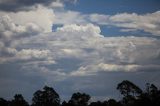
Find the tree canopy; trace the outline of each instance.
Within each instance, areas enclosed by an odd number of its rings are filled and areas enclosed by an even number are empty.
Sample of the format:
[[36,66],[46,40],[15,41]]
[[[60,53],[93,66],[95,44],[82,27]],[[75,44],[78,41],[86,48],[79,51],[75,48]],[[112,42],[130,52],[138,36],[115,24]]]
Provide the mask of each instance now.
[[42,89],[44,90],[39,90],[34,93],[32,100],[32,106],[59,106],[60,104],[60,98],[57,92],[51,87],[46,86]]
[[79,92],[75,93],[73,93],[69,101],[63,101],[61,104],[59,95],[52,87],[44,86],[45,87],[41,90],[37,90],[33,95],[32,101],[31,105],[28,104],[21,94],[16,94],[12,100],[6,100],[2,98],[0,98],[0,106],[160,106],[160,89],[159,89],[153,84],[148,83],[146,84],[146,88],[143,90],[133,83],[127,80],[125,80],[123,81],[117,85],[117,90],[119,90],[122,95],[123,98],[122,99],[118,101],[114,99],[111,99],[103,101],[90,101],[91,97],[89,94]]

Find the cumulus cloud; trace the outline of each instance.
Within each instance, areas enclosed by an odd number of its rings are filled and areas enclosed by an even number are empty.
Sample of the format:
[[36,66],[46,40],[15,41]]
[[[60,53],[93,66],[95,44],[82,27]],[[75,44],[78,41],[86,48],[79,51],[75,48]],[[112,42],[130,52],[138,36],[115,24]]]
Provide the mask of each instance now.
[[[62,26],[57,28],[54,32],[46,33],[38,33],[33,36],[32,35],[20,38],[19,40],[17,36],[11,36],[12,40],[6,41],[10,39],[5,37],[5,40],[0,39],[0,67],[6,67],[0,72],[3,74],[0,74],[1,78],[0,83],[5,80],[6,81],[11,78],[15,79],[15,82],[6,82],[7,84],[24,83],[25,81],[25,86],[32,81],[34,86],[38,81],[41,85],[48,84],[54,84],[60,88],[67,88],[73,91],[81,90],[85,90],[88,92],[89,87],[94,88],[99,91],[100,95],[104,93],[106,89],[114,89],[105,87],[106,82],[113,85],[113,83],[116,85],[112,80],[117,81],[121,80],[125,78],[128,79],[135,78],[140,80],[145,79],[145,75],[150,76],[149,72],[155,72],[159,73],[160,65],[160,46],[160,40],[156,38],[146,37],[137,37],[131,36],[125,37],[121,36],[117,37],[104,37],[101,33],[100,27],[93,24],[86,24],[88,23],[82,25],[72,24]],[[5,73],[9,73],[9,75],[6,78]],[[22,82],[16,82],[20,80],[18,79],[22,79]],[[17,24],[12,24],[15,25],[17,29]],[[153,77],[157,74],[152,74]],[[12,29],[12,28],[5,27],[5,28]],[[83,87],[78,87],[80,86],[83,84]],[[106,93],[113,92],[114,91],[110,91]],[[37,86],[40,87],[39,83]],[[114,75],[111,73],[115,73]],[[134,72],[135,74],[131,73]],[[23,26],[25,28],[27,27]],[[150,79],[152,81],[154,80]],[[2,84],[5,85],[5,83]],[[103,93],[100,92],[103,91]]]
[[114,15],[98,14],[83,14],[79,12],[75,11],[68,11],[64,10],[60,12],[58,11],[57,13],[55,10],[55,15],[54,19],[53,24],[58,24],[62,25],[71,24],[82,24],[84,25],[90,23],[94,23],[99,25],[108,26],[117,27],[121,28],[120,31],[124,32],[135,31],[139,31],[137,30],[143,31],[149,33],[150,33],[153,35],[158,36],[160,35],[159,28],[159,24],[160,12],[158,11],[151,13],[142,14],[130,13],[118,13]]
[[[128,37],[105,37],[99,33],[101,32],[99,27],[92,24],[80,25],[72,24],[70,25],[66,25],[59,28],[54,32],[46,34],[41,34],[37,36],[30,37],[25,39],[17,40],[18,44],[15,45],[15,48],[23,48],[20,50],[10,50],[11,53],[16,53],[14,56],[19,59],[32,59],[37,58],[46,60],[47,59],[54,60],[58,66],[62,63],[57,61],[66,61],[65,59],[67,58],[71,60],[80,61],[74,66],[79,66],[76,68],[72,68],[75,70],[69,70],[71,71],[69,75],[76,75],[75,72],[82,73],[82,75],[87,75],[88,72],[92,74],[98,73],[102,71],[106,71],[110,72],[115,71],[128,71],[126,72],[134,71],[138,71],[138,67],[152,65],[159,65],[159,57],[160,51],[159,44],[159,40],[155,38],[141,37],[136,37],[132,36]],[[61,67],[54,70],[63,70],[65,73],[66,67]],[[29,48],[35,48],[33,49],[25,49],[22,47]],[[2,42],[1,47],[5,46]],[[72,66],[68,67],[69,68]]]
[[160,12],[158,11],[151,13],[142,14],[132,13],[118,13],[114,15],[99,14],[95,13],[91,14],[83,14],[79,12],[73,11],[67,11],[66,10],[59,12],[55,12],[55,16],[53,24],[58,24],[62,25],[67,24],[82,24],[84,25],[90,22],[93,23],[100,25],[107,26],[117,27],[122,28],[119,30],[123,32],[138,31],[143,31],[147,33],[151,33],[153,35],[158,36],[160,35],[159,28],[160,27],[159,24]]
[[[46,32],[50,32],[52,31],[51,27],[53,22],[54,16],[53,10],[48,8],[41,5],[38,5],[36,9],[28,11],[20,11],[15,13],[13,12],[2,12],[1,10],[0,15],[3,16],[8,15],[12,20],[15,23],[21,25],[25,25],[31,23],[32,23],[32,25],[34,24],[42,28],[41,30],[43,31],[44,30]],[[34,27],[35,29],[35,26]]]
[[[15,23],[23,25],[28,23],[32,23],[36,24],[44,29],[45,32],[50,32],[52,31],[51,26],[72,24],[77,24],[84,25],[89,23],[93,23],[99,25],[103,25],[107,27],[108,26],[117,27],[121,28],[119,30],[123,32],[138,31],[143,31],[147,33],[151,33],[153,35],[158,36],[160,35],[159,28],[159,24],[160,12],[158,11],[151,13],[142,14],[132,13],[118,13],[114,15],[99,14],[95,13],[91,14],[84,14],[80,12],[76,11],[66,10],[62,7],[65,5],[61,2],[65,2],[63,1],[49,1],[52,3],[48,3],[51,5],[43,5],[43,3],[38,3],[35,8],[27,11],[18,11],[14,13],[15,12],[8,12],[0,11],[0,15],[2,15],[2,16],[7,14],[12,18]],[[62,9],[60,10],[52,7],[59,7]],[[47,1],[45,2],[46,4],[47,2]]]
[[65,25],[61,28],[57,28],[57,32],[59,32],[64,33],[62,32],[67,33],[67,32],[72,33],[72,32],[75,33],[75,32],[79,34],[76,34],[79,36],[80,33],[83,33],[87,35],[86,33],[88,33],[88,36],[92,36],[97,37],[95,36],[100,37],[104,37],[101,35],[100,34],[101,31],[99,27],[92,24],[81,25],[71,24],[69,25]]
[[15,24],[9,16],[5,15],[6,16],[1,16],[0,19],[0,38],[1,50],[0,50],[2,54],[14,54],[18,51],[15,48],[11,47],[11,43],[18,39],[24,39],[22,38],[33,36],[38,34],[42,32],[43,30],[42,28],[33,23],[29,23],[25,25],[23,25]]
[[22,37],[34,35],[38,34],[38,33],[42,32],[42,28],[41,28],[35,24],[33,23],[29,23],[24,26],[22,25],[15,24],[12,20],[8,15],[4,15],[6,16],[1,16],[0,19],[0,28],[1,38],[5,38],[8,39],[16,36],[17,37]]
[[[0,61],[1,59],[0,63],[11,61],[22,60],[37,59],[41,59],[47,57],[49,53],[49,50],[25,49],[19,50],[21,49],[16,48],[16,46],[14,46],[14,43],[18,41],[22,41],[23,43],[23,39],[28,38],[32,36],[36,36],[41,33],[43,32],[43,28],[40,27],[33,23],[28,23],[24,25],[17,24],[13,22],[11,18],[7,15],[0,17]],[[18,44],[19,46],[19,43],[15,43]]]
[[[65,22],[62,24],[66,24],[62,27],[58,27],[55,31],[50,33],[42,34],[44,24],[38,23],[41,20],[36,21],[32,23],[27,23],[25,26],[20,24],[16,24],[7,16],[2,16],[0,21],[1,33],[1,46],[0,44],[2,54],[1,61],[7,59],[7,61],[16,59],[25,60],[37,58],[46,60],[50,58],[49,62],[50,61],[58,61],[64,58],[69,58],[72,60],[76,59],[80,61],[78,71],[83,67],[88,70],[92,70],[95,74],[94,70],[115,71],[119,70],[130,71],[134,70],[141,65],[155,64],[157,65],[159,61],[157,58],[159,58],[159,50],[160,48],[156,45],[159,45],[159,40],[155,38],[140,37],[142,38],[132,36],[128,37],[105,37],[99,33],[101,33],[100,27],[95,25],[86,23],[81,25],[73,24],[67,24]],[[107,16],[107,18],[103,15],[100,15],[101,18],[99,19],[98,15],[92,15],[92,20],[90,20],[98,23],[102,18],[102,20],[108,19],[119,23],[119,22],[123,24],[126,20],[129,22],[134,19],[130,19],[130,15],[120,15],[118,14],[114,16]],[[31,20],[33,19],[32,14],[37,15],[41,10],[45,11],[49,11],[41,8],[45,8],[41,6],[36,12],[32,12],[34,11],[22,13],[24,12],[14,13],[10,14],[10,16],[15,16],[19,14],[23,16],[23,14],[28,14],[32,16]],[[126,19],[117,18],[115,17],[125,16]],[[3,55],[8,52],[9,57],[4,57]],[[135,14],[132,14],[138,17],[142,17]],[[85,72],[84,70],[80,72]],[[32,36],[37,35],[39,36]],[[158,13],[152,13],[157,14]],[[157,18],[152,18],[155,19]],[[71,74],[72,76],[72,71]]]

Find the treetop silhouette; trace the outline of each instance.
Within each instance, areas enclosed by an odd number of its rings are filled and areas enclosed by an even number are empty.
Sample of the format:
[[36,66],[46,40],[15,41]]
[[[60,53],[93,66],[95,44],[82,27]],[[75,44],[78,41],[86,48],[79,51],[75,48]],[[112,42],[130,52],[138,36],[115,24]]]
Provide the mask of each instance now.
[[[125,80],[123,81],[117,85],[117,90],[119,90],[122,95],[123,98],[121,100],[117,101],[115,99],[111,99],[103,101],[91,102],[89,103],[91,96],[85,93],[79,93],[81,92],[73,93],[73,94],[68,102],[66,101],[62,101],[64,102],[60,103],[60,98],[57,92],[51,87],[46,86],[41,90],[37,90],[33,95],[32,102],[30,106],[160,106],[160,90],[153,84],[146,83],[146,88],[145,90],[141,90],[138,86],[131,82],[127,80]],[[21,94],[16,94],[13,100],[9,101],[2,98],[0,98],[0,106],[29,106],[29,105],[25,100]]]

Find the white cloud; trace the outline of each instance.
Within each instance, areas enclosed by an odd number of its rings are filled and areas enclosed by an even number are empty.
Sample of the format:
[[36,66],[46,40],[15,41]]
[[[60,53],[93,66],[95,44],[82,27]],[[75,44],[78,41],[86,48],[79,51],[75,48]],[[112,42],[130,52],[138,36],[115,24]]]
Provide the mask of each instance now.
[[100,14],[91,14],[88,16],[90,21],[101,25],[108,25],[109,21],[110,15]]
[[36,25],[37,24],[32,23],[28,23],[24,25],[22,25],[14,23],[12,19],[7,15],[0,17],[0,39],[0,58],[1,62],[0,63],[11,61],[15,61],[21,59],[27,60],[36,58],[39,59],[47,57],[49,53],[49,50],[29,49],[23,49],[23,48],[20,50],[14,46],[14,42],[17,42],[17,45],[21,45],[16,41],[19,41],[23,42],[25,38],[28,39],[29,37],[37,35],[44,31],[43,30],[43,29]]
[[6,16],[1,16],[0,19],[0,28],[1,38],[3,38],[7,40],[7,39],[10,40],[11,38],[18,37],[22,37],[35,35],[43,31],[42,30],[39,26],[36,26],[38,25],[32,23],[28,23],[25,25],[23,25],[15,24],[12,20],[8,15],[4,15]]
[[59,28],[57,28],[57,32],[68,33],[68,32],[71,33],[73,32],[74,34],[75,32],[78,33],[78,37],[79,35],[79,34],[83,33],[81,34],[85,33],[84,34],[88,33],[87,37],[88,36],[100,37],[104,37],[100,35],[101,30],[100,29],[99,27],[92,24],[80,25],[72,24],[70,25],[64,25],[63,27]]
[[142,31],[150,33],[154,35],[159,36],[160,34],[159,28],[160,28],[159,24],[160,22],[159,20],[160,16],[160,11],[157,11],[157,12],[140,15],[135,13],[120,13],[113,15],[105,15],[97,14],[93,14],[89,16],[92,22],[94,22],[101,25],[110,25],[118,27],[123,28],[122,31],[131,31],[142,30]]
[[35,58],[42,59],[48,57],[48,56],[50,53],[50,51],[48,50],[44,50],[30,49],[23,49],[17,53],[16,56],[18,59],[22,59],[26,60],[31,59],[37,59]]
[[85,76],[96,75],[97,73],[104,72],[117,72],[121,71],[126,72],[132,72],[137,71],[137,69],[140,65],[133,64],[121,65],[117,64],[113,64],[109,63],[111,64],[103,63],[98,63],[96,64],[88,65],[80,67],[77,71],[74,71],[69,74],[72,76]]
[[53,22],[54,16],[53,10],[50,7],[50,9],[41,5],[38,5],[37,8],[33,9],[34,10],[27,11],[11,12],[6,12],[0,11],[0,15],[2,16],[7,14],[12,19],[14,23],[21,25],[26,25],[24,24],[32,23],[44,29],[45,32],[50,32],[52,31],[51,27]]
[[53,2],[48,6],[51,8],[63,8],[64,6],[64,4],[58,1],[57,2]]
[[[33,9],[26,11],[19,11],[15,13],[13,12],[5,12],[1,11],[0,14],[2,16],[8,14],[8,16],[12,18],[14,23],[21,24],[19,25],[24,25],[28,23],[33,23],[40,27],[44,29],[45,32],[51,32],[52,30],[52,25],[57,25],[55,24],[61,25],[76,24],[85,25],[89,23],[94,23],[100,25],[109,26],[118,27],[122,28],[120,30],[124,32],[141,30],[145,32],[150,33],[153,35],[158,36],[160,35],[159,27],[159,23],[160,13],[159,11],[151,13],[146,14],[126,13],[120,13],[113,15],[99,14],[95,13],[91,14],[83,14],[79,12],[75,11],[67,10],[64,9],[64,5],[62,2],[58,1],[54,2],[53,2],[47,7],[48,6],[39,5],[41,4],[34,6],[34,8]],[[57,7],[60,8],[62,9],[57,9]]]
[[[65,58],[75,59],[82,60],[79,64],[79,68],[75,70],[71,70],[71,74],[70,72],[69,75],[74,76],[79,75],[77,76],[95,75],[100,72],[103,71],[105,72],[122,71],[128,72],[137,71],[140,69],[144,69],[146,66],[147,68],[149,64],[153,64],[148,67],[153,67],[154,64],[158,66],[159,60],[156,59],[159,58],[159,40],[155,38],[141,37],[136,37],[132,36],[128,37],[103,37],[103,35],[100,35],[100,31],[96,29],[97,26],[92,25],[89,27],[90,25],[78,25],[72,24],[74,25],[68,25],[57,29],[57,31],[46,35],[39,36],[40,41],[38,41],[37,39],[37,43],[44,42],[47,46],[48,49],[49,47],[51,51],[56,59],[57,60]],[[89,29],[93,29],[90,32]],[[65,71],[66,66],[65,69],[61,68]],[[62,63],[58,63],[56,64],[60,64]],[[95,27],[95,29],[93,28],[92,27]]]
[[87,19],[86,21],[87,15],[81,14],[81,13],[76,11],[72,11],[68,10],[69,11],[64,10],[62,11],[55,11],[55,17],[53,21],[54,24],[63,24],[61,25],[66,24],[64,25],[69,24],[84,24],[88,23]]
[[[56,63],[55,65],[61,65],[61,61],[66,58],[70,59],[70,63],[73,64],[72,59],[80,62],[76,63],[78,67],[73,70],[68,69],[71,73],[68,75],[78,75],[76,74],[85,75],[91,75],[96,73],[100,71],[126,71],[128,72],[137,70],[137,67],[143,66],[145,67],[151,64],[155,65],[159,64],[159,60],[158,60],[160,52],[159,44],[159,40],[155,38],[141,37],[136,37],[132,36],[128,37],[105,37],[99,33],[101,32],[99,27],[92,24],[80,25],[73,24],[69,25],[64,25],[63,27],[59,28],[54,32],[46,34],[41,34],[34,36],[26,37],[25,39],[15,40],[18,43],[11,42],[11,45],[15,46],[8,46],[6,50],[9,54],[13,54],[10,57],[3,55],[4,49],[1,56],[1,60],[3,57],[3,63],[5,58],[7,61],[20,60],[28,60],[29,63],[33,62],[39,64],[47,62],[49,63],[52,61],[53,64]],[[65,67],[61,67],[54,70],[61,70],[66,71]],[[5,47],[4,42],[1,42],[1,48]],[[39,62],[38,59],[42,59],[40,60],[44,62]]]
[[[19,39],[16,39],[17,36],[11,36],[12,42],[5,43],[2,39],[1,42],[0,47],[3,48],[1,52],[1,63],[11,61],[15,61],[26,60],[25,65],[32,63],[36,65],[41,68],[43,65],[48,65],[53,64],[58,67],[54,71],[60,70],[59,73],[65,73],[65,76],[73,76],[80,75],[78,76],[89,75],[95,75],[100,72],[104,71],[105,72],[122,71],[129,72],[134,71],[138,71],[139,67],[144,68],[148,65],[159,65],[159,59],[160,50],[159,46],[160,42],[159,39],[153,38],[128,36],[130,37],[105,37],[100,34],[101,30],[98,26],[91,24],[78,25],[76,24],[69,24],[62,27],[58,27],[55,32],[38,34],[38,36],[31,36]],[[2,32],[8,30],[12,34],[16,32],[18,34],[25,30],[33,32],[32,30],[38,30],[37,26],[30,24],[29,27],[20,25],[18,26],[14,23],[10,21],[6,24],[0,24],[4,27]],[[66,61],[66,57],[67,58],[74,62],[75,66],[71,66],[67,67],[62,65],[61,61]],[[5,50],[9,54],[7,55],[3,54]],[[70,72],[66,72],[66,70],[70,70]],[[15,32],[14,30],[13,29],[17,28]],[[5,38],[8,39],[10,38]]]
[[130,65],[121,65],[111,64],[107,64],[102,63],[98,64],[98,67],[103,70],[110,71],[132,71],[132,69],[134,69],[139,66],[137,65],[132,64]]
[[159,11],[151,13],[145,14],[127,13],[119,13],[114,15],[98,14],[83,14],[79,12],[73,11],[68,11],[64,10],[60,12],[55,12],[54,24],[85,24],[91,22],[91,23],[95,23],[99,25],[110,26],[118,27],[122,28],[121,31],[126,31],[124,32],[130,31],[134,31],[141,30],[145,32],[150,33],[153,35],[158,36],[160,35],[159,26],[160,28],[159,23],[160,13]]
[[[15,40],[20,40],[25,38],[29,38],[28,37],[36,35],[43,31],[40,27],[32,23],[28,23],[25,25],[23,25],[15,24],[12,20],[8,15],[4,15],[6,16],[1,16],[0,19],[0,46],[1,44],[0,49],[1,47],[0,52],[0,54],[2,57],[1,56],[2,63],[8,60],[13,59],[12,56],[16,55],[18,52],[17,48],[13,47],[12,43],[15,42],[17,41]],[[10,57],[3,57],[3,54],[4,55],[8,56]]]

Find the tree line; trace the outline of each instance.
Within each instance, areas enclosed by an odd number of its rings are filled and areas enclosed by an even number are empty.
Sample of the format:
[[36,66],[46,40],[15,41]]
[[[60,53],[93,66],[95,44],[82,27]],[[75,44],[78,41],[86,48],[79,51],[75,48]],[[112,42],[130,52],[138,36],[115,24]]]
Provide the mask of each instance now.
[[114,99],[111,99],[103,101],[90,102],[91,97],[89,94],[77,92],[78,93],[73,93],[73,94],[70,99],[71,100],[61,102],[59,94],[51,87],[45,86],[42,90],[38,90],[33,94],[32,103],[29,105],[29,103],[25,100],[21,94],[16,94],[12,100],[6,100],[2,98],[0,98],[0,106],[156,106],[160,106],[160,89],[159,89],[153,84],[151,84],[147,83],[145,89],[143,90],[133,83],[127,80],[125,80],[123,81],[117,85],[117,91],[118,89],[122,96],[121,100],[118,101]]

